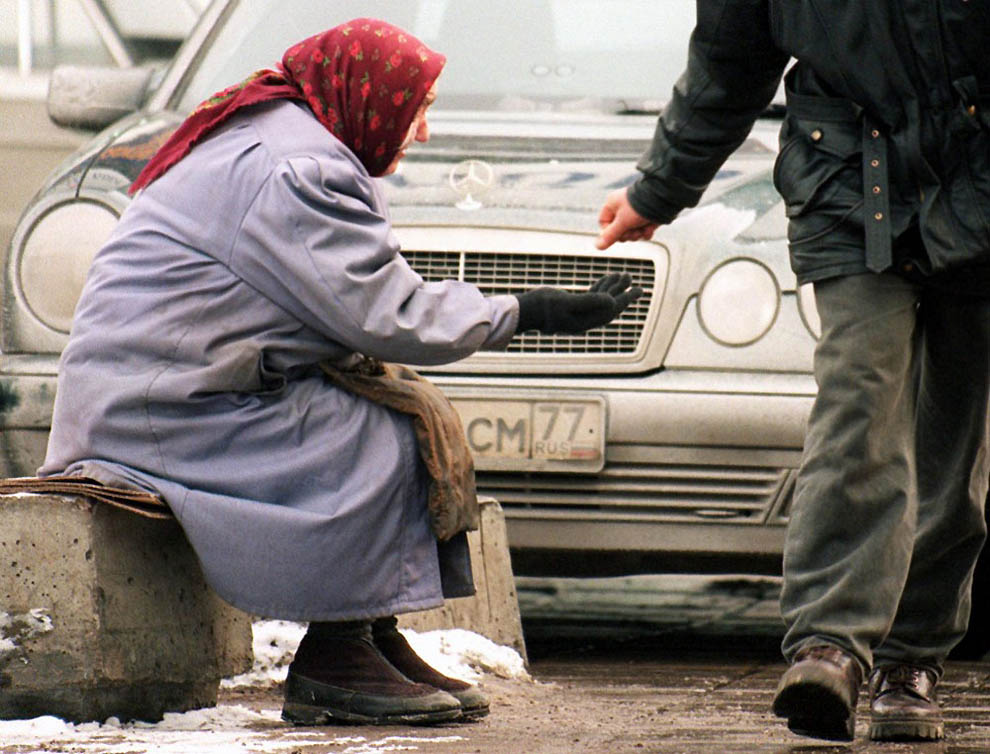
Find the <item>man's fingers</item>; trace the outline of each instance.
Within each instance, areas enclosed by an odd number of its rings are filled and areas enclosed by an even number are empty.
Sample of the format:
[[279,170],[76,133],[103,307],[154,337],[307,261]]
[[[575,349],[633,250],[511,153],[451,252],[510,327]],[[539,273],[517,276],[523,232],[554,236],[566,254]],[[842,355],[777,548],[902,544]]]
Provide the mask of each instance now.
[[608,248],[617,241],[622,240],[621,237],[625,231],[618,221],[613,221],[602,229],[595,243],[596,248],[600,250],[604,250]]
[[657,224],[650,223],[630,230],[622,236],[619,240],[626,242],[646,240],[651,238],[656,230],[659,226]]
[[619,189],[608,195],[598,217],[599,225],[601,229],[595,246],[600,250],[607,249],[617,241],[635,241],[650,238],[659,225],[638,214],[629,202],[626,189]]
[[606,200],[606,202],[601,209],[599,215],[598,220],[599,226],[603,229],[612,223],[615,219],[617,211],[617,204],[610,195]]
[[644,221],[630,209],[635,217],[619,216],[611,223],[602,229],[595,244],[599,250],[605,250],[616,242],[629,242],[650,239],[659,226],[659,224]]

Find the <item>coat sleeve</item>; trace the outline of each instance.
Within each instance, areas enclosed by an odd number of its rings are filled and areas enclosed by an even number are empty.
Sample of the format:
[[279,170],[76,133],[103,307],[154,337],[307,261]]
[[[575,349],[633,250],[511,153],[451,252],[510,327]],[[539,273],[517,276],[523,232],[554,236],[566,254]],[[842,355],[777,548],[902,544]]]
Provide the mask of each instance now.
[[304,325],[353,350],[384,360],[423,365],[448,363],[465,357],[478,350],[502,348],[515,332],[519,308],[514,296],[484,296],[475,285],[457,281],[425,282],[403,258],[372,179],[343,156],[293,156],[277,163],[245,215],[230,251],[230,267],[237,275],[289,312]]
[[671,221],[681,209],[695,205],[722,164],[745,139],[756,120],[772,100],[789,57],[773,45],[767,0],[698,0],[696,26],[690,39],[687,67],[675,86],[670,100],[659,119],[652,144],[636,166],[644,174],[630,189],[629,202],[643,216],[662,223]]

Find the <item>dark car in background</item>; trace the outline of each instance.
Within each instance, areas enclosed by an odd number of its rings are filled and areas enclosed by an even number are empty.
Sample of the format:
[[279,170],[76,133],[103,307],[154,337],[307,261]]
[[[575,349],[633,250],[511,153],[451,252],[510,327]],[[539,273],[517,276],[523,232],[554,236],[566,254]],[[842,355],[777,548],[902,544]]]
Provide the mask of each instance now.
[[56,70],[48,104],[57,121],[103,129],[50,176],[20,220],[6,258],[0,328],[3,474],[33,475],[44,454],[61,351],[89,262],[130,200],[126,188],[155,150],[191,109],[213,92],[275,62],[291,43],[353,17],[374,16],[404,27],[449,57],[431,116],[431,141],[414,148],[385,186],[402,252],[425,280],[463,279],[494,295],[544,285],[581,289],[606,272],[627,272],[647,293],[610,325],[578,336],[523,334],[503,352],[477,354],[457,364],[423,370],[456,403],[475,457],[479,491],[502,502],[516,574],[594,576],[667,571],[777,573],[804,428],[815,390],[810,366],[818,325],[811,288],[799,288],[787,260],[785,216],[771,177],[780,112],[770,110],[719,173],[700,204],[658,231],[654,239],[596,251],[597,213],[605,194],[636,179],[635,162],[651,140],[657,113],[683,67],[695,6],[688,0],[656,1],[536,0],[508,9],[478,0],[372,0],[312,3],[307,0],[218,0],[211,4],[166,71]]

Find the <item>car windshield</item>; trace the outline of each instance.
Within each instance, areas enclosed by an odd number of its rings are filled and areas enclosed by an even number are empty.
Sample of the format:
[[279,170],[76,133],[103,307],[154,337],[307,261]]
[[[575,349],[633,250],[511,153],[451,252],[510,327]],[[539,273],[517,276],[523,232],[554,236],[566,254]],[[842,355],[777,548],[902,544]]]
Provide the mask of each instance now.
[[694,0],[531,0],[511,6],[489,0],[335,0],[332,4],[310,0],[239,0],[196,64],[173,106],[184,113],[212,94],[260,68],[272,67],[292,43],[355,17],[377,17],[404,28],[447,57],[437,109],[531,110],[611,112],[655,110],[666,100],[685,63],[687,44],[695,19]]

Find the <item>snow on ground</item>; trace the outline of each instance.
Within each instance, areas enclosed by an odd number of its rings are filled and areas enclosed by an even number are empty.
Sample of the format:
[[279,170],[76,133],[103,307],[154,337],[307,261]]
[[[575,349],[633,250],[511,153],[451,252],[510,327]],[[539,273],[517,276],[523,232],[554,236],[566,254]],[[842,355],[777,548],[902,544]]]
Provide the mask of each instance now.
[[16,751],[31,752],[30,745],[47,754],[134,754],[139,751],[157,754],[273,754],[297,752],[306,745],[340,746],[342,754],[382,754],[393,751],[418,749],[417,743],[465,740],[455,735],[426,737],[383,734],[372,740],[362,736],[335,735],[326,728],[294,728],[281,723],[277,709],[259,713],[238,705],[220,705],[214,708],[183,713],[167,713],[164,720],[156,724],[142,723],[123,724],[113,718],[102,723],[70,724],[52,716],[20,721],[0,721],[0,747],[16,747]]
[[[501,646],[478,634],[461,629],[438,630],[420,633],[402,628],[403,634],[415,652],[425,661],[443,674],[472,683],[478,683],[486,672],[507,679],[530,680],[520,655],[510,647]],[[254,622],[253,630],[254,667],[247,673],[221,681],[223,688],[270,685],[285,680],[289,663],[305,631],[305,624],[286,621],[271,620]]]
[[[458,736],[425,737],[388,734],[387,730],[373,740],[361,736],[335,735],[326,728],[294,728],[281,722],[279,710],[256,711],[238,704],[221,704],[216,707],[182,713],[168,713],[159,723],[123,722],[113,718],[101,723],[74,724],[49,716],[26,720],[0,720],[0,746],[28,754],[32,746],[47,753],[98,754],[132,754],[139,751],[160,754],[244,754],[249,751],[270,754],[298,751],[300,747],[317,744],[341,746],[341,754],[381,754],[394,751],[416,751],[421,743],[465,740]],[[403,633],[416,652],[442,673],[472,682],[482,680],[485,674],[524,681],[530,681],[521,657],[511,648],[500,646],[473,632],[457,629],[419,633],[403,629]],[[253,625],[255,662],[250,672],[221,681],[224,688],[265,687],[284,680],[289,662],[304,632],[304,624],[285,621],[258,621]]]

